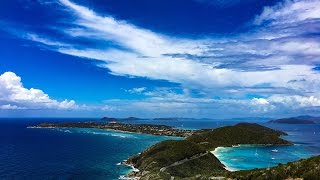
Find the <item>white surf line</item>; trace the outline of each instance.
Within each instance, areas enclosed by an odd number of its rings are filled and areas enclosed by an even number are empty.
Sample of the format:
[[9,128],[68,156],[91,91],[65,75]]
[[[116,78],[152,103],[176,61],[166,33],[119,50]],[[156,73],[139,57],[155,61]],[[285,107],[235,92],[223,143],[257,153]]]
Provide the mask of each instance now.
[[220,155],[218,154],[220,150],[226,148],[224,147],[218,147],[213,150],[215,151],[210,151],[210,153],[211,153],[217,158],[218,158],[219,161],[224,165],[224,169],[227,169],[225,170],[232,172],[237,171],[239,170],[230,167],[226,165],[227,164],[220,159],[219,158]]

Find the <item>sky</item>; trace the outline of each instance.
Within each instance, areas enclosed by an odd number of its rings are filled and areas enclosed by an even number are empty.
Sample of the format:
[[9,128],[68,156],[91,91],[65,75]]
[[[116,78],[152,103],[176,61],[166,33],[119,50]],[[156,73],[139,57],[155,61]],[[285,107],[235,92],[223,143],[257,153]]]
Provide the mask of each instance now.
[[158,117],[212,118],[261,117],[284,117],[302,115],[320,115],[320,1],[315,0],[157,0],[6,0],[0,2],[0,117],[99,117],[103,116],[122,117],[134,116],[147,118]]

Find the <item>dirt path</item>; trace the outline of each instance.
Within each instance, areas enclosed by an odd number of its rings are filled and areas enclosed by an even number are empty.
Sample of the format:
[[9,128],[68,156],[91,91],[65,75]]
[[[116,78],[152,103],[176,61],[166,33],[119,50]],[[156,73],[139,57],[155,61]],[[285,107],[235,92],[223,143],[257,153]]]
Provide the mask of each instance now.
[[173,163],[173,164],[163,167],[160,169],[160,172],[164,172],[166,170],[171,167],[177,166],[187,162],[190,161],[197,159],[204,156],[208,154],[208,152],[204,152],[206,153],[197,154],[191,157],[187,158],[184,159]]

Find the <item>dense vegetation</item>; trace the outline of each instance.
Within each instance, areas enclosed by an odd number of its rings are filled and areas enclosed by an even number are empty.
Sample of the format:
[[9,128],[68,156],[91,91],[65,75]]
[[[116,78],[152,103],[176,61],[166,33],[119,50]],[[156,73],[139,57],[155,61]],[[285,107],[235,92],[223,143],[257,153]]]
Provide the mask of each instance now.
[[281,135],[287,135],[283,132],[274,130],[254,123],[240,123],[234,126],[228,126],[210,130],[202,130],[202,133],[201,133],[188,137],[187,140],[198,143],[202,146],[207,149],[213,149],[219,146],[229,146],[241,144],[253,144],[270,145],[268,144],[277,145],[291,145],[291,143],[278,137]]
[[[224,173],[225,171],[222,164],[220,162],[215,156],[208,152],[200,146],[190,141],[184,140],[176,141],[178,140],[168,140],[157,144],[146,150],[140,155],[133,157],[128,160],[128,163],[134,164],[137,167],[146,173],[141,174],[143,179],[170,179],[171,175],[182,178],[194,176],[196,171],[198,174],[205,174],[209,176],[219,173]],[[177,162],[185,162],[176,166],[173,164]],[[159,169],[163,168],[162,171]],[[194,157],[194,159],[190,158]]]
[[275,167],[264,169],[249,170],[245,171],[240,171],[229,173],[226,176],[233,179],[244,180],[269,180],[292,179],[296,179],[301,178],[307,180],[320,180],[320,156],[315,156],[317,157],[314,157],[297,161],[288,163],[283,165],[279,165]]
[[170,140],[161,142],[151,147],[140,154],[129,159],[127,163],[132,164],[141,171],[130,175],[142,177],[140,179],[170,179],[174,176],[174,179],[207,179],[213,176],[224,176],[228,173],[224,168],[223,164],[212,154],[208,152],[219,146],[229,146],[241,144],[286,145],[291,145],[291,143],[278,137],[281,135],[285,135],[285,133],[278,131],[256,124],[242,123],[233,126],[227,126],[222,128],[201,130],[184,140]]

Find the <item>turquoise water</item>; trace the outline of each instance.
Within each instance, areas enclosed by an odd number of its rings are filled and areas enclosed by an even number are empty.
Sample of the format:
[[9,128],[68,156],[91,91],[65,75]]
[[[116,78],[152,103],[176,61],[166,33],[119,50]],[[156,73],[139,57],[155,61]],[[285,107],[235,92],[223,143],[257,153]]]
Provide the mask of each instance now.
[[262,124],[277,129],[282,130],[288,133],[288,136],[283,136],[283,138],[289,140],[295,144],[292,146],[249,146],[244,145],[233,147],[225,147],[216,149],[214,153],[218,158],[226,167],[228,169],[233,171],[238,170],[247,170],[257,168],[265,168],[275,166],[281,163],[285,163],[290,162],[317,155],[320,155],[320,125],[298,125],[276,124]]
[[284,163],[310,157],[312,154],[306,150],[304,146],[298,145],[292,146],[246,146],[228,147],[218,148],[213,152],[219,160],[226,166],[228,170],[234,171],[239,170],[245,170],[257,168],[263,168],[275,166],[280,163]]

